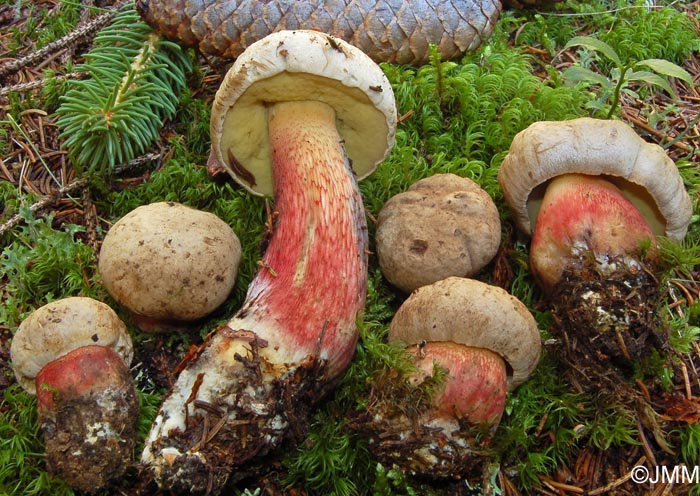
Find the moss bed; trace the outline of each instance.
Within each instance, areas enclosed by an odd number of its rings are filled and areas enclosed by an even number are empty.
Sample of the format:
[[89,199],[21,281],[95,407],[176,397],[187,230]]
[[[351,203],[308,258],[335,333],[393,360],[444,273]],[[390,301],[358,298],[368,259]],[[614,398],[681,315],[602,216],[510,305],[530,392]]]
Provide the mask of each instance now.
[[[423,177],[438,173],[453,173],[477,181],[495,201],[502,217],[502,243],[497,256],[476,278],[504,288],[524,302],[536,318],[543,340],[543,358],[531,379],[509,395],[503,419],[493,439],[488,463],[468,469],[463,480],[439,482],[413,477],[373,459],[361,430],[347,428],[365,412],[373,387],[390,369],[404,366],[404,355],[384,340],[392,315],[405,298],[382,278],[375,255],[371,254],[367,302],[355,359],[338,387],[312,414],[307,438],[297,446],[286,446],[250,468],[254,476],[231,484],[226,494],[349,495],[700,494],[700,484],[660,482],[635,483],[630,476],[633,467],[686,466],[690,474],[700,466],[700,221],[695,213],[683,244],[663,243],[659,287],[644,312],[653,337],[670,359],[640,348],[635,366],[620,372],[583,364],[560,352],[561,340],[551,332],[562,318],[551,311],[528,269],[528,241],[516,233],[495,176],[515,134],[535,121],[611,115],[630,124],[645,140],[660,144],[676,162],[697,212],[700,199],[700,91],[700,4],[661,1],[654,4],[619,0],[569,0],[548,4],[506,4],[492,36],[477,50],[456,61],[433,60],[421,68],[383,64],[396,95],[400,118],[395,149],[375,173],[360,184],[370,225],[370,249],[374,244],[373,221],[386,201]],[[24,317],[50,300],[77,295],[91,296],[118,308],[101,285],[96,268],[100,244],[111,224],[137,206],[158,201],[176,201],[217,214],[235,230],[243,244],[243,259],[236,286],[226,304],[193,333],[169,336],[140,333],[123,312],[137,347],[132,372],[138,386],[141,406],[138,453],[174,371],[187,349],[237,310],[257,267],[266,221],[266,204],[221,175],[212,178],[207,170],[209,113],[213,96],[230,62],[189,51],[179,61],[187,79],[174,83],[173,109],[154,125],[154,140],[128,160],[78,164],[57,124],[61,98],[81,76],[79,68],[98,31],[110,23],[98,19],[115,2],[4,1],[0,5],[0,240],[0,495],[71,495],[71,488],[46,473],[34,397],[25,393],[15,381],[9,351],[13,334]],[[618,87],[619,104],[615,102],[615,65],[601,53],[567,43],[577,35],[605,41],[625,63],[659,58],[685,68],[696,84],[665,77],[675,95],[642,81],[626,81]],[[104,494],[163,495],[149,477],[140,477],[136,461],[123,480]],[[570,67],[585,68],[600,78],[575,82]],[[92,23],[96,25],[74,37],[77,27]],[[579,322],[574,310],[564,316]],[[397,389],[396,395],[417,394]]]

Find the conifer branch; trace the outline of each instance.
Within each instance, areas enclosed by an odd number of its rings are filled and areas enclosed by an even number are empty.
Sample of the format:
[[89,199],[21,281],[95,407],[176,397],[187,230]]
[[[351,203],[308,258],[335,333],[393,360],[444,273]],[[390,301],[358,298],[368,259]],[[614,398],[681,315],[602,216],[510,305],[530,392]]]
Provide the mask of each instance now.
[[117,14],[113,23],[97,33],[92,50],[85,55],[85,63],[77,69],[88,74],[88,79],[68,81],[69,90],[61,97],[61,104],[57,111],[58,117],[57,124],[78,176],[86,174],[110,175],[117,164],[127,163],[136,156],[144,153],[158,139],[163,120],[175,116],[179,90],[186,86],[185,75],[191,68],[191,58],[179,46],[165,40],[141,20],[133,5],[130,4]]

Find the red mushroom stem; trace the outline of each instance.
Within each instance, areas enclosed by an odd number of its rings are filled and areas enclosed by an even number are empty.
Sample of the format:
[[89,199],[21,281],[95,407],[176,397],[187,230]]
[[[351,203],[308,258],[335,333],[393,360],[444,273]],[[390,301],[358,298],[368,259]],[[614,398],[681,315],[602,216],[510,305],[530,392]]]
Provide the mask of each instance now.
[[461,478],[475,470],[488,455],[488,444],[499,423],[505,407],[507,387],[507,372],[505,362],[498,354],[486,349],[467,346],[453,342],[430,342],[408,347],[418,371],[409,377],[409,382],[418,387],[424,387],[424,382],[434,376],[437,367],[445,370],[444,381],[434,392],[427,402],[418,401],[399,384],[392,382],[377,385],[370,399],[367,412],[351,425],[369,439],[370,450],[381,461],[389,466],[398,466],[408,472],[435,478]]
[[448,370],[444,388],[433,400],[433,407],[424,416],[427,422],[443,419],[454,424],[453,429],[458,428],[458,419],[473,424],[487,423],[495,428],[499,423],[505,407],[507,384],[506,362],[497,354],[487,349],[471,347],[452,342],[429,342],[423,346],[419,345],[409,348],[414,355],[415,362],[424,377],[433,375],[434,363]]
[[617,373],[634,373],[634,363],[642,362],[654,353],[667,354],[669,333],[659,324],[658,312],[661,290],[655,275],[658,253],[653,230],[643,215],[619,188],[605,178],[576,174],[569,174],[555,178],[548,184],[534,229],[531,247],[531,269],[549,296],[559,340],[564,347],[563,359],[575,365],[572,370],[579,371],[588,380],[593,378],[593,387],[600,391],[603,377],[617,390]]
[[241,309],[230,321],[211,334],[193,357],[183,362],[177,382],[163,404],[146,443],[142,461],[153,468],[159,485],[178,491],[219,493],[233,468],[268,452],[289,437],[299,438],[304,433],[307,409],[337,380],[351,362],[358,336],[356,320],[364,305],[367,279],[367,229],[360,193],[335,124],[335,111],[326,104],[315,102],[289,102],[270,106],[268,119],[275,190],[275,225],[269,244]]
[[643,243],[655,239],[651,228],[642,214],[616,186],[604,178],[579,174],[567,174],[551,180],[547,187],[534,229],[531,247],[531,261],[533,273],[549,293],[561,277],[563,270],[592,254],[597,265],[604,271],[617,268],[620,261],[629,268],[640,267],[637,256]]
[[45,365],[36,376],[37,401],[41,428],[44,435],[47,464],[50,472],[66,480],[70,486],[88,494],[93,494],[120,477],[131,463],[136,439],[136,422],[138,418],[138,400],[134,383],[127,366],[117,353],[104,346],[92,345],[81,347]]

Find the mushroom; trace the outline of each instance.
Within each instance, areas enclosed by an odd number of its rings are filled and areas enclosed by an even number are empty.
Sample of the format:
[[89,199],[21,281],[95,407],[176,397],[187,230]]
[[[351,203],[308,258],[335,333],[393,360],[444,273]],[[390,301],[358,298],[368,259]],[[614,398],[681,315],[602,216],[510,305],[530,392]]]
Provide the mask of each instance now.
[[31,394],[36,394],[40,425],[45,441],[46,460],[49,472],[64,479],[71,487],[86,493],[95,493],[121,477],[131,464],[136,438],[136,425],[139,413],[137,393],[128,366],[133,356],[132,343],[126,327],[110,307],[103,303],[86,297],[71,297],[49,303],[32,312],[18,327],[11,344],[11,358],[18,383]]
[[474,181],[451,174],[437,174],[416,182],[408,190],[389,199],[378,214],[376,238],[376,248],[382,272],[389,282],[408,293],[421,286],[432,283],[450,276],[469,277],[475,275],[493,259],[499,247],[501,236],[501,228],[499,212],[490,196]]
[[241,245],[236,235],[226,223],[215,215],[173,202],[160,202],[137,207],[113,225],[105,237],[100,250],[99,269],[103,284],[107,290],[118,303],[128,309],[137,324],[143,331],[184,327],[210,314],[225,301],[234,286],[241,255]]
[[[498,178],[518,228],[547,250],[549,241],[563,247],[548,256],[539,257],[532,249],[533,272],[550,293],[568,263],[565,259],[579,259],[584,251],[597,250],[594,259],[608,261],[619,256],[631,255],[640,242],[660,234],[679,241],[685,236],[692,212],[692,205],[675,164],[658,145],[645,142],[625,123],[618,121],[582,118],[561,122],[536,122],[516,136],[500,168]],[[548,215],[541,219],[539,213],[543,206]],[[602,222],[601,214],[614,223]],[[648,226],[640,225],[643,219]]]
[[177,381],[162,405],[147,440],[141,461],[152,469],[160,486],[178,491],[218,493],[236,465],[239,477],[245,474],[245,462],[269,452],[285,439],[300,439],[305,430],[308,409],[332,387],[350,363],[358,337],[357,322],[365,303],[367,276],[367,228],[357,180],[369,174],[387,155],[394,142],[396,110],[391,86],[380,68],[359,50],[340,40],[316,31],[280,31],[254,43],[233,64],[216,95],[211,118],[212,160],[218,160],[243,187],[256,194],[274,194],[274,210],[269,221],[273,227],[267,248],[241,309],[230,321],[210,334],[197,352],[183,362]]
[[368,418],[361,428],[370,431],[370,448],[380,460],[391,463],[411,472],[432,477],[462,478],[476,461],[487,456],[488,441],[499,423],[505,406],[506,392],[513,390],[525,381],[538,365],[541,349],[540,335],[535,320],[524,304],[501,288],[468,278],[449,277],[417,289],[404,301],[393,317],[389,330],[389,340],[405,343],[419,371],[410,376],[412,384],[421,384],[441,368],[445,370],[444,387],[435,394],[427,405],[401,404],[396,394],[388,394],[377,386],[378,399],[368,401]]
[[653,274],[657,251],[656,236],[665,236],[676,241],[684,238],[691,216],[692,205],[677,168],[661,147],[644,141],[625,122],[581,118],[562,122],[537,122],[518,134],[501,166],[498,178],[517,226],[532,238],[530,249],[531,270],[552,302],[559,327],[576,363],[590,363],[593,359],[633,361],[665,346],[667,335],[658,329],[655,303],[658,298],[658,284]]

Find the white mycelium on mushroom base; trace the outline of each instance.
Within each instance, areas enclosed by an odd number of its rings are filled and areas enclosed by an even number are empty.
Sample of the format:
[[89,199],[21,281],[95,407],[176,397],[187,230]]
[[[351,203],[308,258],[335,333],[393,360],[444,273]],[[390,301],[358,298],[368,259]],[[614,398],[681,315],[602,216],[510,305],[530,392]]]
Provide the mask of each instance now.
[[517,226],[532,237],[530,248],[531,270],[549,299],[556,324],[553,329],[573,370],[580,371],[581,382],[590,382],[592,389],[601,390],[601,380],[613,377],[615,373],[631,374],[636,363],[646,361],[652,354],[665,355],[668,348],[668,332],[660,323],[658,307],[662,288],[656,275],[659,256],[657,237],[664,236],[679,241],[685,236],[692,214],[692,202],[676,165],[660,146],[645,141],[622,121],[581,118],[568,121],[535,123],[516,135],[499,171],[499,180]]
[[[276,33],[274,39],[261,41],[259,58],[239,58],[217,96],[212,117],[212,152],[249,191],[275,194],[273,233],[243,306],[231,320],[211,334],[196,354],[183,362],[177,382],[159,411],[141,459],[152,468],[160,485],[173,490],[214,493],[221,491],[234,465],[244,474],[244,463],[278,446],[285,437],[299,438],[305,430],[307,409],[331,387],[349,365],[358,338],[356,319],[364,306],[367,276],[367,226],[355,175],[356,159],[348,148],[357,144],[354,135],[363,129],[355,122],[349,135],[344,134],[348,120],[344,116],[356,106],[375,106],[368,94],[381,93],[384,104],[381,109],[384,149],[370,158],[358,153],[364,176],[386,155],[392,143],[396,114],[390,86],[380,69],[355,48],[318,32]],[[307,57],[323,62],[317,72],[340,66],[339,74],[315,75],[313,90],[284,103],[279,96],[271,101],[260,101],[253,115],[265,115],[263,148],[269,150],[265,161],[245,155],[236,144],[242,137],[229,133],[228,109],[237,103],[226,92],[241,93],[237,85],[253,86],[245,77],[275,65]],[[363,85],[342,95],[338,81]],[[330,92],[319,91],[321,76],[330,78]],[[375,118],[370,133],[378,132]]]

